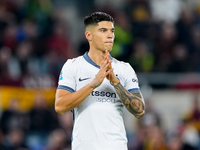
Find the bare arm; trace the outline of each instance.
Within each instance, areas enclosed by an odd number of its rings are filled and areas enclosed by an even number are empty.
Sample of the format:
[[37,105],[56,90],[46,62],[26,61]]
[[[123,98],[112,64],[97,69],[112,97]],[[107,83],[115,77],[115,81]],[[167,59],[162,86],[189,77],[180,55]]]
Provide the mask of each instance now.
[[120,98],[122,102],[128,111],[134,115],[137,119],[141,118],[144,114],[145,113],[144,102],[143,98],[140,92],[139,91],[137,92],[131,93],[124,88],[121,84],[120,82],[116,84],[115,83],[114,87]]
[[70,110],[71,110],[77,106],[84,101],[89,94],[93,91],[93,89],[89,84],[87,85],[81,89],[73,93],[71,93],[68,91],[61,89],[57,89],[56,93],[55,108],[56,112],[60,114],[62,114]]
[[[107,79],[111,81],[114,86],[114,87],[122,102],[128,111],[134,115],[135,117],[139,119],[140,118],[144,115],[145,111],[144,102],[142,95],[139,91],[137,92],[131,93],[124,88],[114,74],[113,70],[109,75],[106,76]],[[104,59],[108,61],[110,60],[110,56],[107,50],[106,52],[106,56],[105,54]],[[111,64],[109,67],[110,68],[112,68]]]

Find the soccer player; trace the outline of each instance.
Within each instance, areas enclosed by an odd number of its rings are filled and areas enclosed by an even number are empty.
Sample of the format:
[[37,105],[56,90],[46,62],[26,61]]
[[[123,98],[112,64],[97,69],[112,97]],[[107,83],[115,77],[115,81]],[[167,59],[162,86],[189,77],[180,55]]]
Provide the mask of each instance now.
[[125,129],[122,116],[123,106],[138,119],[143,116],[145,112],[144,107],[144,101],[141,93],[139,89],[138,80],[135,72],[129,64],[112,58],[109,53],[112,49],[115,37],[114,32],[114,22],[111,16],[102,12],[95,12],[88,16],[84,19],[85,29],[85,35],[91,49],[82,56],[72,59],[67,60],[62,69],[59,80],[59,84],[56,92],[55,109],[57,113],[62,114],[71,110],[74,116],[74,124],[72,136],[72,150],[127,150],[127,141]]

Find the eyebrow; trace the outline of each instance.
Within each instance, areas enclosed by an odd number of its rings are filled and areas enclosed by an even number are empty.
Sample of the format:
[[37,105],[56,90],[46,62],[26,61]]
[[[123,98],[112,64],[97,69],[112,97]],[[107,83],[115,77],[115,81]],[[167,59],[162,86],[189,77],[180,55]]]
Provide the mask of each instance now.
[[[97,30],[102,30],[102,29],[106,30],[110,30],[107,28],[100,28]],[[115,28],[110,29],[113,30],[115,30]]]

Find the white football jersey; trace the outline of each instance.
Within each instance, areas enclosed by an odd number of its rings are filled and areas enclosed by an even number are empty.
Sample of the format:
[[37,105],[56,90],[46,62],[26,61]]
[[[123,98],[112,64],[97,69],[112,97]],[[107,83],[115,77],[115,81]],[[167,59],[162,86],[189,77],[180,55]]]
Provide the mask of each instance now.
[[[74,124],[72,136],[72,150],[127,150],[127,142],[126,133],[122,116],[123,105],[120,99],[110,81],[105,78],[102,84],[91,92],[89,96],[78,106],[72,110],[74,117]],[[67,60],[63,67],[60,75],[58,89],[63,89],[68,91],[72,93],[77,91],[91,82],[101,67],[96,64],[89,58],[87,52],[83,55],[76,58]],[[113,58],[110,58],[113,60],[112,65],[114,72],[116,76],[120,81],[120,82],[127,90],[131,92],[139,90],[138,81],[137,77],[135,72],[129,64],[117,60]]]

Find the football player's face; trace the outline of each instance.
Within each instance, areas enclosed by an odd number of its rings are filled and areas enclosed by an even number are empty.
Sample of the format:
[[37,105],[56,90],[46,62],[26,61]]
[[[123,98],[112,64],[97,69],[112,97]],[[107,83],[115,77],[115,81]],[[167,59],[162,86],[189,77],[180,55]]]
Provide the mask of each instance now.
[[114,29],[115,31],[113,23],[109,21],[102,21],[100,22],[99,22],[97,26],[96,25],[91,33],[92,37],[92,41],[91,43],[94,48],[98,50],[104,51],[109,50],[107,51],[111,51],[113,46],[115,36],[114,33]]

